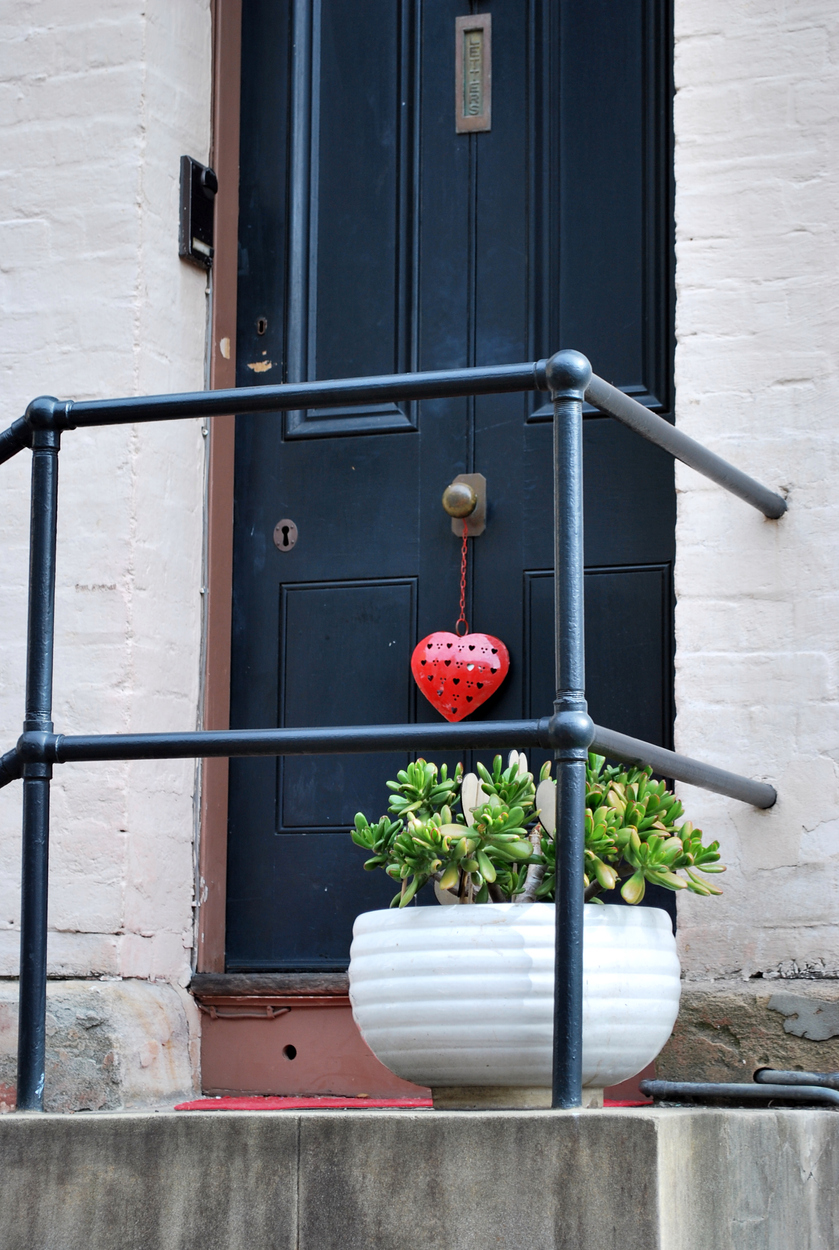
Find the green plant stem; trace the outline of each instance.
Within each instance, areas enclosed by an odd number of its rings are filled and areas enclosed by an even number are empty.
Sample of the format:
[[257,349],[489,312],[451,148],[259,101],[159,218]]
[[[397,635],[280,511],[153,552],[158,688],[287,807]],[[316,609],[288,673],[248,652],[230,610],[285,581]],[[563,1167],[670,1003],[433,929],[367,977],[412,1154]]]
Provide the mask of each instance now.
[[[544,878],[545,866],[543,862],[542,864],[530,864],[528,867],[523,890],[512,900],[519,903],[536,902],[536,893]],[[538,826],[527,835],[537,855],[541,852],[541,830]]]

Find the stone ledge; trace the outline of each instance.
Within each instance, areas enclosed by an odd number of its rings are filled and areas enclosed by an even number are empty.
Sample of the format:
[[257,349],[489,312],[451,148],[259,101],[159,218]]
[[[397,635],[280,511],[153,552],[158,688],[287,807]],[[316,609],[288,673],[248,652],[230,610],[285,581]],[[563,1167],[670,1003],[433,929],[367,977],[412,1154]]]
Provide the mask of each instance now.
[[718,1081],[751,1080],[753,1072],[761,1067],[830,1072],[839,1070],[839,981],[799,979],[683,981],[679,1016],[671,1038],[656,1061],[656,1076],[669,1080]]
[[839,1123],[829,1111],[676,1109],[572,1112],[346,1112],[173,1114],[11,1115],[0,1119],[0,1248],[8,1250],[110,1250],[114,1247],[202,1250],[208,1245],[265,1250],[404,1250],[406,1245],[434,1250],[649,1250],[833,1250],[839,1203]]
[[200,1000],[205,997],[232,996],[255,997],[296,996],[347,996],[349,991],[349,981],[347,973],[195,973],[189,983],[189,991]]
[[[199,1023],[197,1007],[185,991],[169,983],[128,979],[109,981],[65,980],[48,982],[45,1098],[47,1110],[58,1112],[114,1110],[126,1107],[149,1107],[165,1102],[170,1106],[193,1095],[197,1088]],[[0,1111],[13,1103],[16,1077],[18,1001],[18,982],[0,981]]]

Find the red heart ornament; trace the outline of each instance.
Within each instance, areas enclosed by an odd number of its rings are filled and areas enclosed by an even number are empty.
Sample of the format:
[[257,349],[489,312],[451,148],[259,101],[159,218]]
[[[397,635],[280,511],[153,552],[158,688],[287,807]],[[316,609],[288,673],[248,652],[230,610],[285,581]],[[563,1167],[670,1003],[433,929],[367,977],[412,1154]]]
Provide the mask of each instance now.
[[501,686],[509,670],[509,655],[505,644],[493,636],[477,633],[461,636],[445,631],[439,631],[428,636],[417,644],[411,659],[412,674],[421,691],[433,706],[450,722],[459,721],[477,709]]

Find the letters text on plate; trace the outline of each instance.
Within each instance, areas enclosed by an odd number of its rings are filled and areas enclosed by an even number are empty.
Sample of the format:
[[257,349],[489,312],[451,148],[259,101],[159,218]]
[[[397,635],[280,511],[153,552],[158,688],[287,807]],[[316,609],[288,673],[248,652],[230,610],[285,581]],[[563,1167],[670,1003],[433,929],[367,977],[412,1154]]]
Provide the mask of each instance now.
[[456,18],[456,129],[458,133],[491,130],[491,14],[481,14]]

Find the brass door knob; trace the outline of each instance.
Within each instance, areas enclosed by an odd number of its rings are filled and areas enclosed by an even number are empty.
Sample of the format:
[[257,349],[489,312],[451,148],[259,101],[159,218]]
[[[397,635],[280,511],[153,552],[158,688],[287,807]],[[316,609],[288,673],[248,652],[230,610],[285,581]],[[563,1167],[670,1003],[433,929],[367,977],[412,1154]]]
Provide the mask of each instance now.
[[460,539],[463,534],[465,524],[468,537],[476,537],[484,532],[486,525],[487,502],[485,477],[479,473],[458,474],[445,490],[442,497],[443,508],[451,518],[451,530]]
[[443,492],[442,501],[443,507],[447,514],[455,518],[463,518],[472,515],[478,504],[478,495],[471,485],[463,481],[453,481]]

